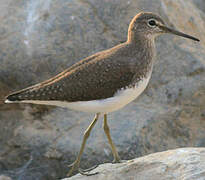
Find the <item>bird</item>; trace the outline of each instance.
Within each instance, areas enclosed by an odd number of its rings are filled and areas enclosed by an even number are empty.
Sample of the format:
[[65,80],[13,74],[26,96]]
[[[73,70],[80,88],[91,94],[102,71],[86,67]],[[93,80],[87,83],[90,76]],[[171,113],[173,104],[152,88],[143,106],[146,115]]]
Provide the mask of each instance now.
[[200,41],[199,39],[176,30],[167,26],[160,16],[151,12],[139,12],[131,21],[128,28],[127,41],[119,44],[109,49],[98,52],[81,60],[57,75],[47,80],[8,95],[5,99],[5,103],[26,103],[56,106],[84,112],[94,113],[95,117],[87,129],[85,130],[82,143],[77,158],[70,166],[71,167],[67,175],[71,176],[76,170],[82,174],[88,175],[90,170],[86,171],[80,169],[80,161],[88,138],[97,121],[101,115],[104,117],[104,123],[103,128],[111,148],[114,159],[113,162],[117,163],[121,162],[119,155],[110,135],[110,131],[107,120],[107,114],[119,110],[138,97],[146,88],[151,77],[154,61],[156,56],[155,39],[159,35],[167,33],[191,39],[195,41]]

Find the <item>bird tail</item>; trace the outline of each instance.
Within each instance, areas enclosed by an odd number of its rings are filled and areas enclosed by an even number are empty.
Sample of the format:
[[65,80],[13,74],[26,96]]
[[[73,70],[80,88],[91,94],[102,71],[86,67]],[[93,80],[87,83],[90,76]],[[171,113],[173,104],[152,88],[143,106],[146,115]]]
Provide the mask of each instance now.
[[[64,77],[63,75],[67,73],[67,70],[59,74],[52,78],[45,81],[29,87],[13,93],[8,95],[5,99],[4,102],[7,103],[17,103],[32,101],[44,101],[49,100],[55,98],[54,96],[60,92],[55,88],[59,86],[55,84],[52,83],[57,82],[61,79],[61,76]],[[47,96],[48,94],[51,95],[52,93],[52,96]],[[28,102],[30,103],[32,102]]]
[[7,103],[13,103],[21,101],[18,95],[18,93],[13,93],[11,94],[6,97],[4,102]]
[[19,91],[17,91],[8,95],[7,97],[6,95],[4,102],[7,103],[20,103],[21,101],[33,99],[31,98],[34,97],[35,92],[39,89],[39,85],[34,85],[36,86],[33,86],[23,89]]

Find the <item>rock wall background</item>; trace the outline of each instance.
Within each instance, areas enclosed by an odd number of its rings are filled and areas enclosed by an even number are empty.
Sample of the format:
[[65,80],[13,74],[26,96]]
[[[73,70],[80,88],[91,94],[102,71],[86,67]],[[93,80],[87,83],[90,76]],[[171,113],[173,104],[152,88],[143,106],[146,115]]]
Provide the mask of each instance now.
[[[83,132],[92,120],[93,115],[60,108],[34,105],[12,104],[3,104],[3,97],[11,92],[31,85],[47,79],[55,75],[81,59],[101,50],[111,47],[126,40],[128,25],[132,18],[141,11],[152,11],[162,16],[169,26],[197,37],[201,40],[200,43],[170,35],[163,35],[156,40],[157,50],[157,58],[151,80],[147,89],[138,99],[119,111],[109,114],[108,118],[112,136],[122,159],[128,159],[179,147],[205,147],[205,38],[204,34],[205,24],[205,2],[201,0],[155,0],[151,1],[145,0],[131,0],[127,1],[119,0],[69,0],[31,0],[27,1],[1,0],[0,5],[0,109],[0,173],[15,179],[50,179],[63,178],[68,170],[67,165],[74,161],[81,144]],[[112,154],[102,128],[102,120],[100,120],[93,131],[85,149],[81,165],[85,168],[100,163],[112,161]]]

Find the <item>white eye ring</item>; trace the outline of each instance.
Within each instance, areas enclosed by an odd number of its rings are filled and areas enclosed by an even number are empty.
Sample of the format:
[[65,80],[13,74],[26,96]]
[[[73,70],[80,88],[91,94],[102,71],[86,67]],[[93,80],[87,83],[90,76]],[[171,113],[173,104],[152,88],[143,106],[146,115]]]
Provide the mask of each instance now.
[[152,19],[151,18],[148,22],[148,25],[151,27],[155,27],[157,25],[156,20]]

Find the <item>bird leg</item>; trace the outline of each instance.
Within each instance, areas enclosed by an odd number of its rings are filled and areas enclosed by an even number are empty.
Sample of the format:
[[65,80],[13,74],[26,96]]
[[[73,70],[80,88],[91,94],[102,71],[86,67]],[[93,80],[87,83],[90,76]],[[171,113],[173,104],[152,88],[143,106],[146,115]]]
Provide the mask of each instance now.
[[120,158],[117,151],[115,146],[113,142],[112,141],[110,134],[110,132],[107,122],[107,114],[104,114],[104,124],[103,125],[104,131],[108,139],[108,141],[111,147],[112,151],[112,153],[114,157],[113,163],[119,163],[120,162]]
[[[83,140],[81,146],[80,151],[75,161],[70,165],[71,167],[70,171],[68,172],[67,176],[71,176],[72,175],[73,171],[78,170],[81,174],[86,175],[94,175],[92,174],[88,174],[84,172],[87,170],[83,170],[79,169],[79,166],[81,157],[84,150],[85,145],[88,138],[92,129],[96,123],[99,117],[100,113],[97,113],[94,118],[92,122],[89,126],[84,133]],[[89,171],[93,169],[94,168],[91,168],[86,171]],[[95,172],[94,174],[96,174]]]

